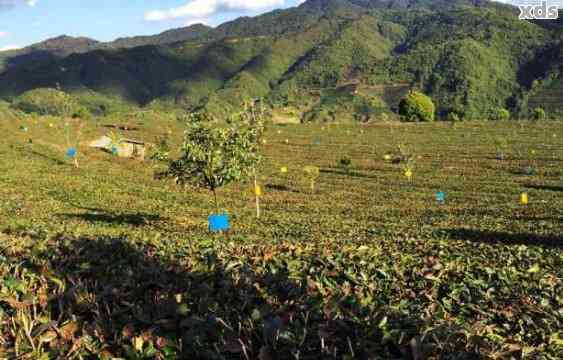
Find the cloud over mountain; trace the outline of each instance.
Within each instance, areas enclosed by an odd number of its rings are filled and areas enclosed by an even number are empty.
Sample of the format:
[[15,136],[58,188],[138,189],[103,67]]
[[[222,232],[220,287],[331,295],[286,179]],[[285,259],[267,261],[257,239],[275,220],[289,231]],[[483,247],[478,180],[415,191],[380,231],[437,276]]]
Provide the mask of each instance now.
[[285,4],[286,0],[192,0],[182,6],[170,9],[149,11],[144,14],[147,21],[161,21],[179,18],[202,19],[222,12],[237,11],[248,11],[264,9],[281,6]]

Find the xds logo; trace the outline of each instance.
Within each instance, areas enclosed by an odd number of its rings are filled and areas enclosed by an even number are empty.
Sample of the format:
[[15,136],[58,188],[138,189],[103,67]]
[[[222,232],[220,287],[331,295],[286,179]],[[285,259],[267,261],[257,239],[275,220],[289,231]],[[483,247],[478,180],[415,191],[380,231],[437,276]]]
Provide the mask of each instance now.
[[539,20],[558,19],[558,7],[554,5],[549,5],[547,0],[539,1],[534,5],[519,5],[520,12],[519,19],[524,20],[530,20],[535,19]]

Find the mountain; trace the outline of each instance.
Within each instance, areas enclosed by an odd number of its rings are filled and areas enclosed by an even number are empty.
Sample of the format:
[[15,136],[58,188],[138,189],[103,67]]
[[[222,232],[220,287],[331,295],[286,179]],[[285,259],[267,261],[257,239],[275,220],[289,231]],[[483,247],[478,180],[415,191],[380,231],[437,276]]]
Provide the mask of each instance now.
[[[4,70],[22,65],[39,61],[60,59],[70,55],[88,52],[94,50],[128,48],[150,45],[165,45],[185,41],[200,39],[204,39],[213,33],[213,28],[200,24],[196,24],[192,26],[166,31],[157,35],[120,38],[114,41],[105,43],[83,37],[60,36],[20,49],[0,52],[0,73]],[[211,35],[208,39],[214,38]]]
[[151,108],[192,110],[203,108],[220,115],[236,110],[246,98],[265,98],[280,116],[297,117],[304,121],[357,120],[392,111],[402,96],[413,87],[420,88],[434,99],[441,118],[453,112],[465,119],[492,117],[501,108],[508,108],[515,114],[525,113],[530,106],[548,106],[552,112],[560,111],[560,105],[553,95],[550,104],[542,105],[542,92],[557,95],[563,81],[559,82],[559,43],[561,27],[554,22],[549,25],[518,20],[518,10],[512,7],[483,0],[310,0],[297,7],[275,11],[253,18],[243,17],[214,28],[199,25],[168,31],[155,36],[120,39],[110,43],[100,43],[87,39],[59,38],[28,49],[16,56],[0,53],[0,57],[8,58],[6,70],[0,76],[0,98],[10,99],[31,89],[46,87],[59,87],[74,94],[89,107],[96,107],[103,98]]

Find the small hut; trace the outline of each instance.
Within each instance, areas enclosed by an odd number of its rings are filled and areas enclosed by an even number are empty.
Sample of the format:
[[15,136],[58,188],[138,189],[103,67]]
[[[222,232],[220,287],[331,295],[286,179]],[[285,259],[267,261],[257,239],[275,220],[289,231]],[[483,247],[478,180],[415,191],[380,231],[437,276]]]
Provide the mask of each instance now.
[[123,158],[127,158],[143,160],[145,159],[146,148],[146,144],[140,141],[129,139],[124,138],[120,139],[118,144],[113,144],[112,139],[107,136],[102,136],[102,137],[90,143],[90,147],[97,148],[110,153],[114,154],[119,157]]

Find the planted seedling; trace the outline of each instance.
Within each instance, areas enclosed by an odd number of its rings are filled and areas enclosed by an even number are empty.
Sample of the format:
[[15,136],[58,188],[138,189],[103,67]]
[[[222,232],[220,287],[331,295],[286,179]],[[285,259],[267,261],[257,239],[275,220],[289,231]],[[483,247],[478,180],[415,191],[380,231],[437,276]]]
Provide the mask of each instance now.
[[123,140],[123,138],[119,132],[115,132],[113,131],[107,135],[110,140],[110,144],[109,145],[108,144],[109,150],[113,156],[118,156],[119,154],[119,149]]
[[64,127],[66,142],[67,145],[66,158],[72,159],[75,167],[79,169],[78,154],[78,147],[81,137],[83,123],[79,123],[76,129],[72,130],[74,133],[73,140],[71,140],[71,125],[69,122],[65,122]]
[[344,172],[347,174],[348,174],[352,165],[352,161],[350,157],[348,156],[344,156],[339,159],[338,165],[342,170]]
[[403,142],[402,142],[397,145],[401,163],[402,162],[407,162],[414,158],[414,155],[411,147],[407,144]]
[[[264,139],[265,127],[264,128],[266,114],[263,102],[254,101],[245,104],[244,111],[238,114],[238,122],[248,123],[250,127],[254,129],[257,145],[256,151],[260,153],[260,144],[264,145],[268,142]],[[261,211],[260,210],[260,198],[262,195],[262,189],[258,183],[258,172],[257,168],[262,158],[258,157],[254,169],[254,180],[255,196],[256,212],[257,218],[260,218]]]
[[495,149],[496,153],[496,159],[501,161],[506,159],[507,155],[506,155],[508,147],[508,140],[504,137],[496,137],[494,140]]
[[308,181],[311,192],[312,193],[314,193],[316,185],[316,183],[320,175],[320,170],[318,167],[314,166],[305,166],[303,169],[304,176],[307,181]]
[[408,180],[408,181],[412,181],[414,174],[415,167],[416,163],[415,157],[411,157],[404,162],[403,163],[401,167],[404,175]]
[[531,176],[536,174],[537,164],[537,154],[536,150],[532,149],[527,153],[528,162],[527,166],[524,169],[524,173]]

